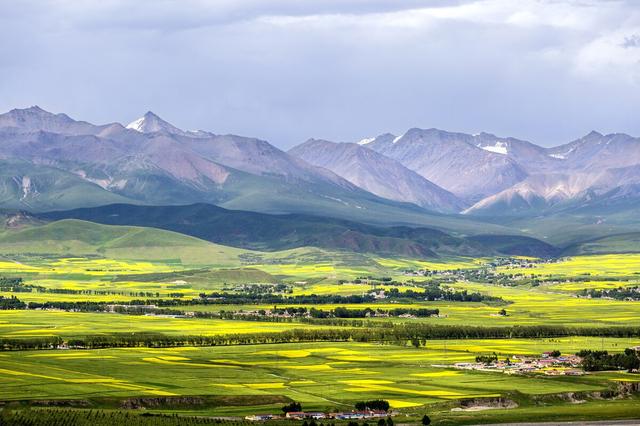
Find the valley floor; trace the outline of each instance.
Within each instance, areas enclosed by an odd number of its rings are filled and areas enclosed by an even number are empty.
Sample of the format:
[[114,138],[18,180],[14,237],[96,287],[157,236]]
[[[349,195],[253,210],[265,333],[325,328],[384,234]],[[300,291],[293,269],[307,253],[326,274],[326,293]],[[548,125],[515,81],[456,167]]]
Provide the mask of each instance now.
[[[578,292],[588,289],[632,288],[638,284],[638,255],[580,257],[549,264],[515,258],[528,266],[488,266],[490,259],[454,259],[435,262],[371,257],[374,267],[327,260],[312,262],[307,251],[303,262],[289,256],[287,263],[233,264],[231,268],[193,266],[167,262],[75,257],[29,257],[0,259],[0,278],[22,277],[23,281],[17,288],[5,286],[0,294],[7,300],[15,297],[27,304],[57,303],[54,308],[0,310],[0,342],[6,350],[0,352],[0,395],[3,416],[25,416],[38,412],[51,419],[73,409],[79,424],[93,416],[88,410],[95,410],[104,416],[177,414],[186,420],[245,422],[244,416],[263,413],[279,414],[284,404],[298,400],[305,411],[352,411],[357,401],[388,400],[396,423],[417,424],[425,413],[438,425],[455,425],[529,421],[533,418],[552,421],[640,418],[640,375],[619,370],[570,375],[553,366],[516,374],[493,370],[455,368],[458,363],[475,363],[478,356],[495,356],[500,360],[545,356],[544,352],[557,351],[569,356],[585,349],[620,353],[627,348],[640,347],[640,304],[636,301],[578,297]],[[259,314],[273,310],[277,308],[314,308],[329,312],[344,308],[349,310],[438,309],[438,316],[369,316],[365,318],[312,318]],[[479,338],[456,336],[446,339],[418,334],[444,326],[451,326],[461,330],[521,330],[525,327],[539,327],[545,338],[535,336]],[[232,304],[214,299],[253,293],[256,300],[265,290],[271,298],[276,284],[283,286],[285,303],[247,302]],[[425,300],[414,293],[436,288],[486,297],[477,301]],[[141,314],[102,312],[104,308],[166,303],[175,311],[164,313],[154,305]],[[397,295],[358,303],[342,303],[340,298],[373,294]],[[335,297],[315,304],[287,303],[286,297],[311,297]],[[36,350],[17,350],[23,342],[47,342],[58,337],[57,350],[44,343]],[[369,333],[388,337],[378,340],[326,336],[341,330],[360,337]],[[292,330],[301,330],[296,342],[283,342],[276,336],[292,336]],[[420,269],[437,271],[418,278],[406,271]],[[212,338],[195,346],[184,336]],[[204,304],[200,293],[221,293]],[[135,336],[122,347],[107,347]],[[613,337],[610,333],[624,329],[623,337]],[[252,284],[252,277],[273,282]],[[416,337],[405,334],[415,328]],[[584,335],[571,335],[574,328]]]

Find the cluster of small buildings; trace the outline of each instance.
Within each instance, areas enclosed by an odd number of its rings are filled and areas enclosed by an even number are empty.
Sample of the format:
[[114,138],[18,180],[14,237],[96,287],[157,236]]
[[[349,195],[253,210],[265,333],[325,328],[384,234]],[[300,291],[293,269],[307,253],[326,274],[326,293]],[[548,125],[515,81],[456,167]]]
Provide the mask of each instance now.
[[504,266],[510,269],[523,268],[533,268],[540,264],[545,264],[558,263],[567,259],[554,259],[550,258],[546,259],[535,258],[517,257],[501,257],[493,259],[488,265],[492,267]]
[[412,270],[404,270],[403,273],[404,276],[417,277],[428,277],[437,276],[441,277],[445,276],[452,277],[457,277],[460,270],[432,270],[426,269]]
[[245,417],[246,420],[255,421],[279,420],[283,419],[296,420],[305,420],[309,419],[318,420],[328,419],[343,420],[357,420],[375,418],[387,418],[390,414],[385,411],[379,410],[370,410],[368,411],[336,412],[337,413],[312,412],[288,412],[284,417],[282,416],[271,414],[260,414],[250,415]]
[[496,361],[488,364],[480,362],[470,363],[457,363],[453,366],[458,369],[485,371],[498,371],[507,374],[523,374],[536,373],[554,376],[558,375],[569,376],[574,376],[583,375],[584,371],[580,367],[581,357],[575,355],[559,356],[553,356],[551,352],[545,352],[540,357],[522,356],[516,356],[504,361]]

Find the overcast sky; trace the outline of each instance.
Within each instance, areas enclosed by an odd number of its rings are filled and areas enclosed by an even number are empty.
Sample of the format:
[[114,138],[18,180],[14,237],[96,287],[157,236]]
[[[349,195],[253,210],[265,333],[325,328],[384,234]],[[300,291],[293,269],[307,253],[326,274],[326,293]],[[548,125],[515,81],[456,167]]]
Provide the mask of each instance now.
[[603,132],[625,132],[640,137],[640,6],[638,1],[469,0],[463,1],[371,0],[84,0],[0,0],[0,111],[34,105],[96,123],[116,121],[126,123],[151,110],[181,128],[261,137],[284,149],[313,137],[350,142],[385,132],[400,134],[412,127],[436,128],[473,133],[483,131],[518,137],[548,146],[575,139],[593,129]]

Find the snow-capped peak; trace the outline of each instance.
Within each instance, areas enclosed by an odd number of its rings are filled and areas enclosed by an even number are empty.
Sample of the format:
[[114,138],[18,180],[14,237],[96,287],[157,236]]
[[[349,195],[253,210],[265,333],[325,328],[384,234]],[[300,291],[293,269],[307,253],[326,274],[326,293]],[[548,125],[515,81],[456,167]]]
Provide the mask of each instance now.
[[372,138],[365,138],[356,143],[359,145],[364,145],[368,144],[372,142],[377,138],[373,137],[370,137]]
[[136,130],[134,131],[140,132],[144,132],[144,127],[145,119],[146,118],[142,117],[133,121],[126,126],[127,129]]
[[488,146],[477,145],[482,149],[491,152],[503,155],[507,155],[508,153],[507,145],[505,142],[497,141],[496,140],[495,145],[486,145]]
[[127,125],[126,128],[142,133],[150,133],[164,131],[168,133],[182,135],[187,133],[165,121],[149,110],[144,116],[135,120]]

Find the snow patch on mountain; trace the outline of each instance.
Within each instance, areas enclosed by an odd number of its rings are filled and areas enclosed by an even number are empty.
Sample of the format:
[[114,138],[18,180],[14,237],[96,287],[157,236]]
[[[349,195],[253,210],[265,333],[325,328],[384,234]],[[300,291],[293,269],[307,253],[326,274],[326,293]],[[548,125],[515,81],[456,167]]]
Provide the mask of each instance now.
[[485,146],[477,145],[482,149],[491,152],[499,154],[506,155],[508,154],[508,150],[506,142],[496,141],[495,145]]
[[406,132],[405,134],[403,134],[394,138],[392,142],[394,144],[396,143],[405,136]]
[[366,145],[372,142],[377,138],[375,137],[371,137],[369,138],[365,138],[356,143],[359,145]]

